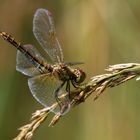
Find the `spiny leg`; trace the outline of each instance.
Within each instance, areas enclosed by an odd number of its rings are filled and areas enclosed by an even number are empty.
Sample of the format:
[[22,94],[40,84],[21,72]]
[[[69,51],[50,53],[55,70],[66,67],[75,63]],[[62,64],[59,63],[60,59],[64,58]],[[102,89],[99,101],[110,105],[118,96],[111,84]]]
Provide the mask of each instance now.
[[[60,113],[63,114],[69,107],[70,93],[70,81],[67,81],[63,82],[60,86],[55,92],[55,97],[58,104],[60,108]],[[58,94],[59,94],[59,90],[63,87],[66,82],[66,95],[63,96],[63,93],[62,96],[60,94],[60,98]]]
[[75,82],[75,80],[71,80],[71,82],[73,86],[73,87],[78,88],[79,87],[78,83]]
[[68,80],[66,84],[66,94],[64,98],[64,100],[65,100],[63,105],[62,105],[60,113],[63,114],[65,113],[63,112],[66,112],[70,107],[70,81]]
[[59,92],[64,85],[65,84],[65,80],[55,91],[54,96],[55,94],[55,98],[61,110],[62,106],[62,103],[60,99],[58,93],[59,95]]
[[68,98],[70,99],[70,81],[68,79],[66,86],[66,90],[68,94]]

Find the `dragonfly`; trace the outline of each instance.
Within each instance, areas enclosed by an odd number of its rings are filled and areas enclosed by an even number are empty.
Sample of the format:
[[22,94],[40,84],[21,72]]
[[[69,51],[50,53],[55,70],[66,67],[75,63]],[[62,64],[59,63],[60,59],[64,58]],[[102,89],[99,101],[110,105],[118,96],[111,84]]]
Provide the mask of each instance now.
[[0,31],[0,36],[11,44],[17,48],[17,56],[16,60],[17,62],[16,66],[16,70],[20,72],[25,75],[29,76],[28,83],[29,88],[34,98],[41,104],[45,107],[50,109],[52,113],[58,114],[59,112],[62,116],[63,115],[69,111],[71,106],[70,102],[71,100],[70,94],[71,92],[71,86],[75,87],[73,88],[78,88],[80,84],[84,81],[86,76],[85,72],[82,69],[71,67],[77,63],[68,63],[64,62],[63,53],[59,42],[57,38],[55,29],[54,22],[52,15],[48,10],[44,9],[40,8],[42,9],[37,9],[37,10],[34,15],[33,22],[33,33],[38,42],[43,49],[46,53],[46,57],[43,57],[39,52],[33,45],[29,44],[23,45],[15,40],[12,36],[5,32]]

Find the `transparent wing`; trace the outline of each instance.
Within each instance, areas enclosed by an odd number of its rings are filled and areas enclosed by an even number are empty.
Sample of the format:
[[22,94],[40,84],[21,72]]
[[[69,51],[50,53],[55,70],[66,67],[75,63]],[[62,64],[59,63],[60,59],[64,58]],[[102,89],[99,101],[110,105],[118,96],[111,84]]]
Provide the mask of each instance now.
[[33,32],[36,38],[45,51],[46,51],[54,63],[55,62],[63,62],[63,55],[61,47],[58,40],[56,36],[56,30],[55,32],[54,22],[51,14],[48,10],[42,9],[38,9],[35,14],[34,16],[33,23]]
[[[19,51],[17,51],[17,57],[16,62],[17,62],[16,66],[16,70],[26,75],[31,76],[39,75],[40,73],[39,69],[36,67],[40,64],[35,63],[34,60],[29,57],[28,57],[26,53],[24,54]],[[23,46],[24,47],[26,51],[31,53],[33,57],[38,58],[36,59],[40,60],[40,62],[44,61],[43,57],[42,57],[35,47],[32,45],[28,44]]]
[[[51,111],[55,113],[56,114],[61,112],[61,108],[58,104],[56,100],[55,93],[56,90],[60,87],[61,87],[62,83],[63,82],[59,80],[55,77],[50,74],[41,74],[43,75],[36,76],[32,78],[31,77],[28,81],[28,84],[32,94],[36,100],[44,106],[47,107],[49,107]],[[65,94],[66,94],[64,90],[60,89],[59,92],[58,94],[57,92],[58,97],[62,97],[60,99],[64,106],[65,104],[66,106],[66,107],[64,111],[63,110],[63,114],[64,112],[68,112],[68,111],[70,107],[69,101]],[[54,105],[55,103],[55,108],[51,108],[53,104]]]

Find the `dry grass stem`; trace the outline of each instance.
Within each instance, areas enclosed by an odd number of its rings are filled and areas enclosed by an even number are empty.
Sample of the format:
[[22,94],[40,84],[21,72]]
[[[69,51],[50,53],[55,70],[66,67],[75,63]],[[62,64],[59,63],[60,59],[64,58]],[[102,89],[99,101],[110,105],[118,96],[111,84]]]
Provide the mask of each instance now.
[[[91,93],[95,93],[93,95],[94,100],[98,99],[98,98],[107,88],[111,88],[123,83],[135,77],[139,77],[136,79],[139,80],[140,72],[140,64],[136,63],[128,63],[126,64],[120,64],[109,66],[106,70],[108,73],[92,77],[90,81],[82,85],[78,88],[73,91],[71,91],[71,106],[74,107],[85,101],[91,94]],[[47,117],[51,111],[51,109],[57,106],[57,103],[54,103],[54,105],[52,105],[52,107],[48,109],[45,108],[37,111],[33,114],[32,118],[31,123],[24,126],[20,128],[20,132],[18,136],[13,140],[17,140],[26,139],[28,140],[32,138],[34,132],[41,124]],[[62,116],[60,114],[56,114],[51,121],[50,125],[48,126],[53,126],[59,121]]]
[[44,108],[40,110],[38,110],[34,113],[32,114],[31,123],[28,124],[20,128],[19,127],[20,132],[18,136],[15,138],[13,139],[15,140],[19,140],[23,139],[30,140],[32,137],[34,132],[41,124],[46,119],[50,112],[50,110],[45,108]]

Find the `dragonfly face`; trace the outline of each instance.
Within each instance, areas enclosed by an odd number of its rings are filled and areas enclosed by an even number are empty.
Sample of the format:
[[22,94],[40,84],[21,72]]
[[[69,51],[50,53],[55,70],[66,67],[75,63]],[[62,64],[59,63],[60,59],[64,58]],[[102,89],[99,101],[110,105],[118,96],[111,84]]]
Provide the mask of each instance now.
[[35,99],[40,103],[46,107],[50,108],[50,110],[56,114],[59,113],[62,115],[69,111],[70,107],[70,103],[71,99],[70,94],[71,91],[70,86],[72,85],[76,88],[83,82],[85,78],[85,74],[82,70],[74,68],[73,68],[69,65],[64,63],[63,60],[63,55],[61,47],[57,38],[55,30],[54,23],[51,13],[47,10],[43,9],[38,9],[35,14],[33,20],[33,32],[37,40],[41,46],[45,51],[49,57],[49,59],[44,59],[38,51],[33,45],[20,45],[22,44],[16,42],[14,38],[4,32],[0,32],[0,35],[18,49],[17,56],[17,62],[16,69],[20,72],[30,77],[28,81],[28,84],[32,94]]

